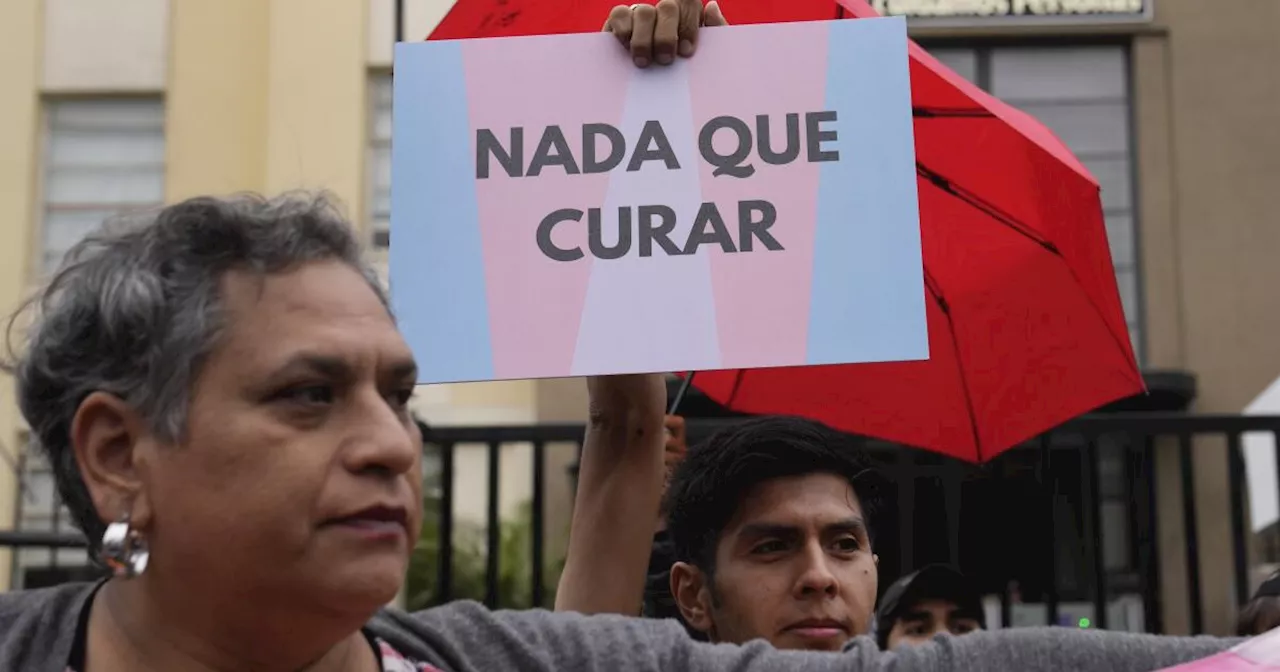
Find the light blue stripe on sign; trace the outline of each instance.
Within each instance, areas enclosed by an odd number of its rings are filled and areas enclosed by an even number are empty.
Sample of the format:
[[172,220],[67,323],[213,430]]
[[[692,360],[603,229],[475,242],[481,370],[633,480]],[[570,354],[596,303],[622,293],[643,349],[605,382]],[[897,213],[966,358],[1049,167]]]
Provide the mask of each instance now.
[[389,267],[392,302],[402,332],[414,352],[420,368],[419,380],[472,380],[493,378],[493,367],[483,257],[471,152],[470,127],[461,42],[402,43],[395,46],[390,249]]
[[928,359],[928,347],[907,45],[906,20],[897,18],[832,21],[829,26],[826,109],[839,111],[838,122],[823,127],[837,129],[840,160],[821,164],[807,353],[808,364],[847,363],[852,352],[862,361],[904,361]]

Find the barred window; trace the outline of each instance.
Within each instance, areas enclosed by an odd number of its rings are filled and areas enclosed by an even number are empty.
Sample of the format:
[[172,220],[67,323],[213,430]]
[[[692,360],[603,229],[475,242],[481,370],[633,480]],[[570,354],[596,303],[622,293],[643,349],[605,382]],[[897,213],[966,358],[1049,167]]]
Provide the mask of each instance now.
[[70,248],[105,219],[121,212],[158,206],[164,198],[165,146],[163,102],[157,98],[95,98],[51,101],[46,106],[43,170],[42,251],[41,268],[46,273],[55,269]]

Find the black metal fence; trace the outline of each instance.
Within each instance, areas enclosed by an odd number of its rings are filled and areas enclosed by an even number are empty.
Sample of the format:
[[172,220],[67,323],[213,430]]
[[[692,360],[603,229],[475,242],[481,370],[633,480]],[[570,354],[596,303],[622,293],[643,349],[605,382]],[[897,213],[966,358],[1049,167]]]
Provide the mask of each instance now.
[[[980,467],[877,441],[864,442],[885,477],[879,516],[874,516],[882,584],[925,562],[944,561],[960,566],[987,594],[1000,595],[1001,624],[1010,624],[1020,603],[1038,605],[1045,623],[1062,624],[1059,609],[1068,603],[1089,606],[1091,627],[1107,628],[1111,600],[1121,594],[1137,596],[1142,602],[1142,630],[1164,632],[1163,601],[1175,597],[1162,591],[1160,529],[1175,519],[1181,532],[1185,595],[1190,631],[1204,632],[1204,577],[1200,553],[1203,531],[1197,517],[1196,469],[1207,460],[1224,460],[1228,483],[1230,552],[1235,604],[1248,600],[1252,545],[1248,515],[1241,436],[1254,432],[1280,434],[1280,417],[1164,414],[1116,414],[1081,417]],[[483,598],[490,606],[511,606],[502,594],[500,493],[504,482],[500,457],[505,446],[527,445],[532,461],[531,516],[526,565],[528,597],[520,605],[547,605],[554,573],[548,573],[548,445],[571,444],[580,450],[584,429],[580,424],[524,426],[431,428],[426,435],[436,484],[429,509],[435,525],[430,604],[454,600],[460,564],[456,554],[456,457],[461,449],[483,447],[486,453]],[[84,578],[84,562],[60,561],[58,549],[83,547],[83,540],[54,518],[54,530],[0,531],[0,547],[48,549],[49,566],[38,568],[36,583]],[[1176,470],[1181,492],[1177,500],[1157,493],[1158,469]],[[732,420],[691,420],[687,429],[691,444]]]

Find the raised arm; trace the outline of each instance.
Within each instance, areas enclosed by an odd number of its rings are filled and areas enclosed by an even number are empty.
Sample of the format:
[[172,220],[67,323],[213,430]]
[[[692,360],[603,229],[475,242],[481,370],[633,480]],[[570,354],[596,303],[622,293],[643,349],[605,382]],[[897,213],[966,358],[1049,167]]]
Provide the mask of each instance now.
[[640,607],[664,477],[664,430],[665,382],[660,374],[591,378],[588,382],[591,399],[588,429],[581,460],[566,561],[556,596],[556,610],[589,613],[638,614]]

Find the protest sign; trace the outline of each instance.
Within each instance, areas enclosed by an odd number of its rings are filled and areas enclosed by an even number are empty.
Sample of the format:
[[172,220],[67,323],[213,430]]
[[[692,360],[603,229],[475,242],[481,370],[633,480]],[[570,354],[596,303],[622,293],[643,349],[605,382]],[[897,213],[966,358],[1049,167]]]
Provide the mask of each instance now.
[[667,67],[636,68],[612,35],[596,34],[398,44],[395,53],[390,278],[394,310],[421,367],[423,383],[926,359],[928,355],[905,22],[901,18],[705,28],[696,56]]

